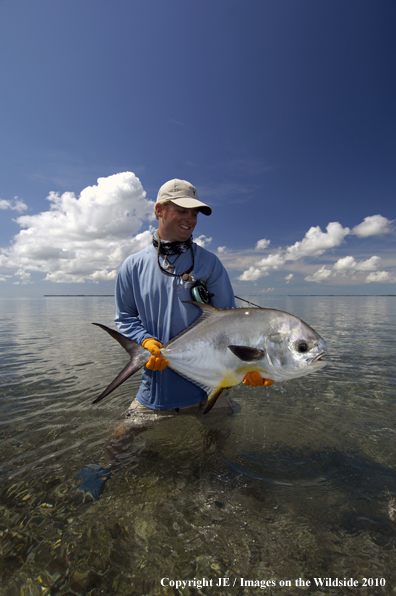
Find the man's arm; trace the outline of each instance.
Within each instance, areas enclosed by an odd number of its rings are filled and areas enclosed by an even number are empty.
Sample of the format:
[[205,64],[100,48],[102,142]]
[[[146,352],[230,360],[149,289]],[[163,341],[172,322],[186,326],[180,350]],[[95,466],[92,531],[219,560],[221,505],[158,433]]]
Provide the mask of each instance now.
[[160,351],[163,344],[156,339],[152,337],[144,327],[139,316],[134,297],[134,290],[132,282],[132,276],[128,266],[125,262],[121,268],[117,276],[115,297],[116,311],[115,322],[118,329],[121,333],[134,341],[144,346],[152,355],[146,365],[147,369],[155,371],[161,371],[165,369],[168,363],[168,359],[164,359]]
[[124,262],[119,271],[116,282],[115,293],[115,306],[116,310],[115,319],[115,323],[120,333],[139,344],[143,344],[144,340],[148,339],[153,337],[144,327],[139,316],[135,301],[134,290],[132,283],[132,273],[127,263],[128,262]]

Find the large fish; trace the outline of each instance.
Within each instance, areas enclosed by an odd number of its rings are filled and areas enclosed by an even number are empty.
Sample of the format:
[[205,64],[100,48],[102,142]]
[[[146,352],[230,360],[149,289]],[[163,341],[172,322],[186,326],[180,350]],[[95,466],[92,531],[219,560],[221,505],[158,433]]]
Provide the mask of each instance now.
[[[326,342],[309,326],[297,317],[279,310],[260,308],[217,309],[208,305],[192,302],[204,312],[196,323],[163,346],[160,353],[169,361],[168,366],[179,374],[203,388],[208,396],[207,404],[204,414],[210,410],[223,390],[233,387],[241,383],[248,372],[257,371],[266,379],[274,381],[283,381],[303,376],[322,368],[328,363],[323,359],[327,350]],[[147,363],[151,355],[148,350],[114,330],[99,324],[95,323],[119,342],[130,355],[131,360],[113,381],[93,403],[97,403]]]

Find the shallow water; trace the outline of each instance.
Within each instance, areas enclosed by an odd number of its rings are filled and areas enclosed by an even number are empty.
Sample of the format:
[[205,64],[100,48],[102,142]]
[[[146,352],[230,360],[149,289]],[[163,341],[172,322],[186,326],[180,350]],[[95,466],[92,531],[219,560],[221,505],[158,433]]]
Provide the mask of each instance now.
[[[395,594],[396,579],[396,463],[395,366],[396,297],[270,297],[260,304],[292,312],[313,326],[328,342],[330,365],[313,375],[267,389],[238,387],[231,394],[240,406],[232,415],[214,416],[211,422],[185,416],[167,419],[139,434],[119,452],[110,478],[97,502],[77,489],[81,482],[79,471],[100,461],[139,385],[139,379],[130,379],[96,407],[90,404],[128,360],[120,346],[90,322],[94,321],[113,326],[113,298],[76,297],[0,301],[0,595],[85,594],[98,595],[221,594]],[[355,587],[336,585],[337,580],[357,580]]]

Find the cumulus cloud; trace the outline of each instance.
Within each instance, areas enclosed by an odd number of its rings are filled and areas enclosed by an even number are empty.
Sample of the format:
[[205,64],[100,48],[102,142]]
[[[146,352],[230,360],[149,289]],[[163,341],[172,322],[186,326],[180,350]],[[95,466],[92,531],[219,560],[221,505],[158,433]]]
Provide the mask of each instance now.
[[[352,229],[343,226],[338,222],[330,222],[324,231],[318,226],[309,228],[303,239],[286,248],[277,250],[260,260],[252,264],[237,278],[242,281],[255,281],[262,277],[267,276],[271,271],[281,269],[286,262],[302,260],[306,258],[316,258],[322,255],[327,251],[334,249],[342,245],[348,235],[355,235],[359,237],[364,237],[388,233],[392,230],[391,226],[392,221],[380,215],[366,217],[363,222]],[[336,274],[343,275],[359,272],[374,272],[378,267],[381,257],[375,256],[360,262],[349,256],[341,259],[335,264],[333,271],[323,266],[315,273],[306,277],[304,280],[318,282],[323,281]],[[259,240],[256,245],[256,249],[268,247],[269,241]]]
[[331,274],[331,270],[326,269],[326,265],[324,265],[319,269],[311,276],[309,276],[305,277],[305,281],[316,282],[320,282],[327,279]]
[[285,279],[287,284],[290,283],[291,279],[292,281],[293,275],[294,274],[290,274],[286,276]]
[[62,194],[51,192],[48,198],[50,205],[49,210],[33,215],[23,215],[15,219],[22,229],[14,238],[10,246],[0,251],[0,267],[16,270],[14,275],[23,282],[28,282],[31,272],[40,272],[45,275],[45,280],[56,282],[83,282],[87,280],[94,282],[115,278],[117,270],[127,255],[137,251],[148,245],[151,239],[151,231],[141,231],[143,226],[154,219],[154,203],[148,200],[139,179],[132,172],[126,172],[103,178],[99,178],[96,185],[85,188],[78,197],[69,191]]
[[270,270],[276,270],[282,267],[286,261],[296,261],[308,256],[318,256],[322,254],[327,250],[336,247],[342,243],[346,235],[350,233],[349,228],[344,228],[337,222],[332,222],[327,225],[326,232],[323,232],[319,226],[310,228],[301,242],[299,241],[283,250],[272,253],[258,262],[243,273],[239,278],[241,281],[253,281],[269,274]]
[[297,260],[303,257],[310,256],[318,256],[322,254],[327,250],[340,245],[343,241],[346,235],[350,233],[349,228],[343,228],[341,224],[337,222],[332,222],[327,225],[326,232],[323,232],[319,226],[311,227],[306,234],[303,240],[296,243],[286,249],[285,260]]
[[270,240],[266,239],[260,239],[256,244],[255,250],[262,250],[267,248],[270,243]]
[[370,272],[363,281],[366,283],[394,283],[396,279],[391,273],[378,270],[381,260],[377,255],[365,260],[357,261],[353,256],[347,256],[338,260],[334,265],[332,269],[328,269],[324,265],[312,275],[305,277],[306,281],[319,283],[333,277],[340,275],[354,278],[358,274],[366,274]]
[[260,278],[264,276],[269,275],[269,272],[257,267],[251,266],[240,276],[238,278],[239,280],[244,281],[255,281]]
[[0,199],[0,209],[3,210],[12,210],[22,213],[20,212],[26,211],[29,207],[24,203],[25,202],[17,197],[13,197],[15,198],[11,201]]
[[200,235],[198,238],[194,238],[194,240],[196,243],[197,244],[203,248],[207,247],[212,241],[212,239],[211,237],[209,238],[204,235]]
[[225,246],[219,246],[217,249],[217,253],[220,254],[226,254],[227,252],[227,247]]
[[351,233],[357,236],[362,238],[376,235],[380,235],[390,233],[392,230],[391,226],[392,222],[386,218],[380,215],[373,215],[365,218],[363,222],[353,228]]
[[369,274],[365,280],[365,283],[396,283],[396,277],[391,275],[389,272],[383,271],[377,271]]
[[251,281],[255,281],[261,277],[269,275],[270,271],[279,269],[285,262],[285,257],[279,253],[272,253],[258,262],[257,262],[256,266],[252,266],[239,277],[240,280]]
[[259,261],[259,263],[260,267],[265,270],[278,269],[283,265],[285,261],[285,257],[278,253],[273,253]]
[[381,260],[381,258],[377,256],[374,256],[369,259],[362,261],[358,262],[352,256],[348,256],[338,260],[333,266],[334,272],[342,275],[346,275],[355,272],[373,271],[377,269]]

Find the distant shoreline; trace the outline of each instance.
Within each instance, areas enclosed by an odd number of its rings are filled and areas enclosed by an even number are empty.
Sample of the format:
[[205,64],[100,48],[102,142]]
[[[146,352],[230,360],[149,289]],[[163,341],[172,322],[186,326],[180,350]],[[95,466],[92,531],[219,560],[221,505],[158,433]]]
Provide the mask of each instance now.
[[56,295],[52,295],[48,294],[50,295],[44,295],[44,297],[114,297],[114,295],[95,295],[87,294],[89,295],[83,294],[74,294]]
[[[302,295],[304,294],[292,295],[281,295],[269,294],[267,295],[247,295],[250,297],[273,297],[277,296],[284,297],[395,297],[396,294],[378,295],[344,294],[328,294],[318,295],[310,294]],[[43,297],[113,297],[114,299],[114,295],[79,294],[74,294],[54,295],[48,294]]]

